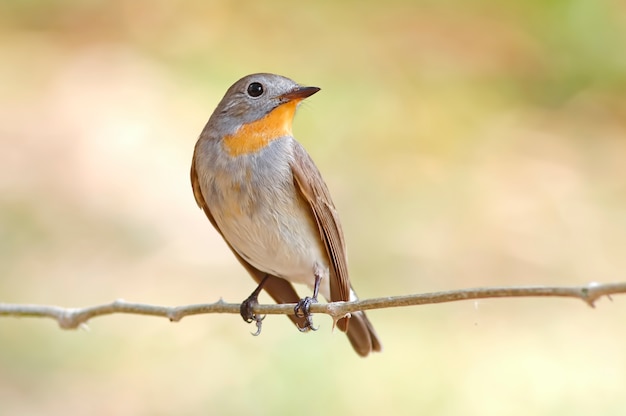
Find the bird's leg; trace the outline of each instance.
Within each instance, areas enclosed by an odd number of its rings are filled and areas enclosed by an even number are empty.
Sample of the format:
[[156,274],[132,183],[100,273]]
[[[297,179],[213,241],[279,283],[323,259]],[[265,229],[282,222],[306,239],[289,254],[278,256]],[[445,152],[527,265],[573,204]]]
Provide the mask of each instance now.
[[320,284],[322,280],[322,273],[319,268],[315,268],[314,273],[315,278],[313,296],[311,297],[306,297],[300,300],[294,308],[294,312],[297,317],[305,318],[306,320],[304,327],[297,327],[301,332],[305,332],[309,330],[318,330],[313,325],[312,316],[310,312],[310,308],[313,303],[317,303],[318,296]]
[[260,316],[255,314],[254,309],[258,304],[258,297],[264,285],[270,276],[271,275],[266,274],[259,284],[257,288],[251,293],[251,295],[242,302],[240,308],[240,314],[244,321],[248,323],[255,322],[257,328],[256,332],[252,333],[254,336],[258,336],[261,332],[262,322],[266,315]]

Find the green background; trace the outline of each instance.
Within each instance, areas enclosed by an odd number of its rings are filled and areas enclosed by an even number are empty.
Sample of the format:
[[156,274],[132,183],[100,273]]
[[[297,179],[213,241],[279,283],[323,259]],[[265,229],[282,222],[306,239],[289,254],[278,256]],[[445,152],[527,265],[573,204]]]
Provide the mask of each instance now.
[[[265,1],[2,1],[0,8],[0,302],[88,306],[118,299],[164,305],[243,300],[255,286],[194,203],[188,176],[193,144],[213,109],[231,83],[250,72],[275,72],[323,89],[300,107],[293,129],[325,176],[341,215],[348,244],[352,282],[362,298],[494,285],[573,285],[626,280],[626,8],[621,1]],[[93,319],[87,330],[61,331],[52,320],[0,318],[0,415],[154,415],[247,414],[616,415],[626,412],[626,299],[616,296],[590,309],[582,301],[555,299],[503,299],[373,311],[369,313],[386,350],[361,360],[326,316],[315,316],[320,331],[300,335],[285,317],[267,317],[260,338],[235,315],[199,315],[171,325],[166,319],[119,315]]]

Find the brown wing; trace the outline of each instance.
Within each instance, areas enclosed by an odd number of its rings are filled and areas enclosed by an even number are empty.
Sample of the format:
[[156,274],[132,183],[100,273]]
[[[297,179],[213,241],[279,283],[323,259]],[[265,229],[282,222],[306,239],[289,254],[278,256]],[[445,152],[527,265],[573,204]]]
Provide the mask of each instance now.
[[[296,303],[301,299],[293,287],[287,280],[271,275],[264,285],[264,290],[278,303]],[[223,236],[202,194],[198,176],[195,164],[195,151],[190,174],[193,191],[195,199],[198,205],[204,212],[215,229]],[[258,284],[267,274],[255,268],[238,254],[224,237],[225,241],[237,259]],[[303,318],[299,318],[294,315],[287,316],[300,328],[306,327],[306,320]]]
[[[347,258],[344,238],[339,219],[328,189],[319,171],[306,151],[299,143],[294,142],[294,161],[291,166],[296,186],[309,204],[317,224],[331,262],[330,269],[330,283],[331,301],[350,301],[350,285],[347,266]],[[360,311],[352,314],[348,324],[348,318],[342,318],[336,322],[337,327],[346,333],[355,351],[362,356],[367,356],[371,351],[382,351],[382,345],[372,325],[364,312]]]
[[319,171],[306,151],[298,142],[294,142],[294,160],[291,166],[296,186],[309,205],[314,216],[330,260],[330,301],[350,301],[350,285],[347,264],[347,257],[343,233],[336,210],[327,187]]

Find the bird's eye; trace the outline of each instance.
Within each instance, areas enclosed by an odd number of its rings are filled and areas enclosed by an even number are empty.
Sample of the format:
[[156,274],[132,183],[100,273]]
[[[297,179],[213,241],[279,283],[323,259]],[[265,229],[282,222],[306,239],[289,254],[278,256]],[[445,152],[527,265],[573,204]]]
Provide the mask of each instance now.
[[262,84],[261,84],[257,82],[253,82],[248,86],[247,91],[248,95],[252,97],[258,97],[263,94],[264,90]]

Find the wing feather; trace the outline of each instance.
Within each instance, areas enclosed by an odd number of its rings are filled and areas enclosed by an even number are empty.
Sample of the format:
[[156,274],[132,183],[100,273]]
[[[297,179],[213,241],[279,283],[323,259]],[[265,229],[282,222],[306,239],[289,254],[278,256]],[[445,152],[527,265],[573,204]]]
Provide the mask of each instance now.
[[346,247],[343,233],[336,209],[333,203],[328,189],[319,171],[306,151],[299,143],[294,141],[294,157],[291,167],[296,187],[309,205],[313,214],[330,261],[330,301],[350,301],[350,284],[347,263]]

